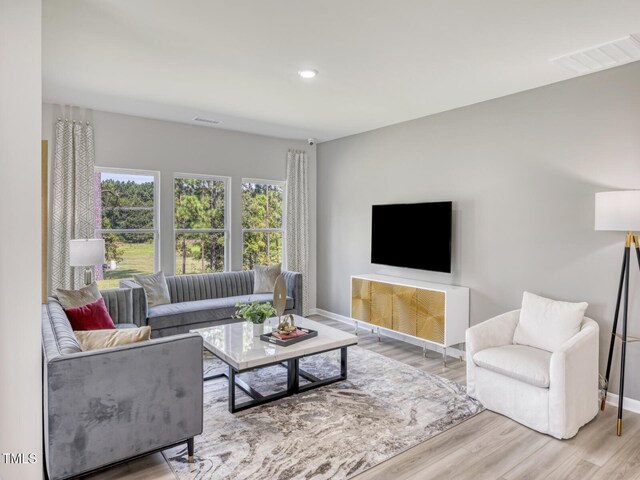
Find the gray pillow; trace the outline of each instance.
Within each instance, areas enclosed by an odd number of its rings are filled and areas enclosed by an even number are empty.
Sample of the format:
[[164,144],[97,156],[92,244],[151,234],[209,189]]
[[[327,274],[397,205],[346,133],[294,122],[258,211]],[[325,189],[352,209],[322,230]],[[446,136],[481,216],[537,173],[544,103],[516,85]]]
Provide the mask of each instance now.
[[146,294],[148,307],[172,303],[171,302],[169,292],[165,277],[163,272],[161,271],[150,275],[134,275],[134,279],[144,290]]
[[255,265],[254,269],[255,273],[254,286],[254,293],[273,293],[276,280],[281,273],[282,268],[282,264],[280,263],[274,265],[268,266]]
[[101,298],[102,298],[99,290],[95,282],[78,290],[74,290],[56,289],[55,292],[60,303],[64,309],[81,307],[94,302]]

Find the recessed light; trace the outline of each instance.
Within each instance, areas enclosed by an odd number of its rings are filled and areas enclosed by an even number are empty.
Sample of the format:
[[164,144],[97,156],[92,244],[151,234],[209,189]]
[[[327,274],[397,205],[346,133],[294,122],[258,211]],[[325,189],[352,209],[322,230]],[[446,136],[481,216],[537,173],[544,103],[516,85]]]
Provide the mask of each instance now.
[[318,73],[318,71],[314,69],[308,69],[304,70],[301,70],[298,72],[299,76],[305,79],[310,79],[315,77]]

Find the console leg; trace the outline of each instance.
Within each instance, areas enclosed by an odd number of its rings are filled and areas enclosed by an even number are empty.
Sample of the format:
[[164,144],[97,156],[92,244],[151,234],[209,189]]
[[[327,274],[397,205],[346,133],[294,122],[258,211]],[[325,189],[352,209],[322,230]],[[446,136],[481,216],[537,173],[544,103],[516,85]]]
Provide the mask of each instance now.
[[355,332],[354,332],[357,337],[358,334],[358,323],[356,320],[354,323]]
[[380,328],[378,326],[377,331],[377,341],[380,342],[381,342]]
[[447,366],[446,359],[446,350],[447,350],[446,346],[444,347],[443,348],[443,366],[445,367]]

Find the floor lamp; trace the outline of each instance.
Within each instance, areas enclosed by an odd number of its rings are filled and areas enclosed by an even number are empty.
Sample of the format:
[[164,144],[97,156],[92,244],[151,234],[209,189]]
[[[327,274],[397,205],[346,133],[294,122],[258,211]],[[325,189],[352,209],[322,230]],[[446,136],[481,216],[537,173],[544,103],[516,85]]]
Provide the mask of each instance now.
[[[596,193],[595,202],[595,230],[616,231],[623,231],[627,232],[614,316],[605,379],[604,394],[601,405],[601,410],[604,410],[605,406],[615,342],[616,338],[621,338],[621,359],[617,424],[617,435],[620,436],[622,432],[622,420],[626,351],[627,343],[639,340],[627,336],[627,328],[629,293],[629,276],[631,265],[630,255],[632,243],[635,248],[639,266],[640,266],[640,252],[638,236],[634,231],[640,231],[640,191],[614,191]],[[621,299],[623,308],[622,313],[622,332],[618,335],[618,320],[620,309]]]

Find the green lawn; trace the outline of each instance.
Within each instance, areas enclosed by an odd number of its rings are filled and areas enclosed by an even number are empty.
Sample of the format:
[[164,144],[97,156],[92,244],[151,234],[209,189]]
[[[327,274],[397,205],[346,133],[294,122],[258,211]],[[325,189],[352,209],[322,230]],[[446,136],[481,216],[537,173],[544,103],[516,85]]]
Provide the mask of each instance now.
[[[209,267],[208,263],[205,259],[204,266],[204,273],[202,267],[202,262],[200,258],[191,257],[187,255],[186,262],[186,274],[211,273],[213,272]],[[175,262],[176,268],[181,274],[182,264],[182,257],[181,253],[177,252],[176,255],[176,260]]]
[[122,254],[122,259],[117,265],[116,270],[104,270],[104,280],[98,280],[98,285],[100,289],[118,288],[120,279],[129,279],[135,274],[148,274],[154,272],[154,255],[153,244],[149,243],[141,243],[137,244],[121,244],[120,247]]

